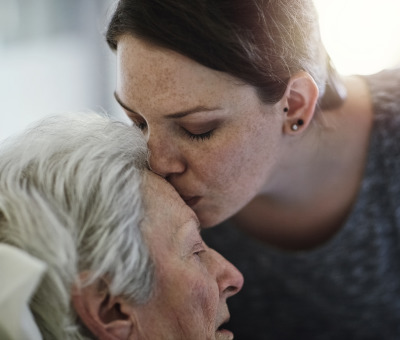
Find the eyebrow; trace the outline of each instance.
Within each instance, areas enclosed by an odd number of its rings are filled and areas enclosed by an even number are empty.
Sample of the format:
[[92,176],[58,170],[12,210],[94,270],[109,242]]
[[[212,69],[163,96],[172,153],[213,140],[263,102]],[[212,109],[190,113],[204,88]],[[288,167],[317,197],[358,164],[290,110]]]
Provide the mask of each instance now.
[[202,229],[199,221],[197,217],[197,215],[195,219],[197,225],[197,229],[200,235]]
[[[201,105],[200,105],[193,108],[187,110],[166,114],[165,117],[170,119],[179,118],[185,117],[185,116],[200,112],[206,112],[215,111],[221,109],[220,107],[208,107]],[[134,114],[135,114],[139,115],[140,114],[131,109],[125,104],[122,102],[118,95],[116,91],[114,93],[114,97],[121,107],[130,112]]]
[[173,235],[174,239],[176,235],[177,234],[182,230],[184,226],[193,221],[196,225],[196,229],[201,235],[201,226],[199,221],[194,212],[193,215],[191,215],[189,219],[187,219],[184,223],[180,224],[178,228],[173,232]]
[[201,228],[199,220],[196,214],[194,212],[189,219],[182,225],[184,225],[192,221],[194,221],[196,225],[196,229],[200,232],[199,233],[201,232]]

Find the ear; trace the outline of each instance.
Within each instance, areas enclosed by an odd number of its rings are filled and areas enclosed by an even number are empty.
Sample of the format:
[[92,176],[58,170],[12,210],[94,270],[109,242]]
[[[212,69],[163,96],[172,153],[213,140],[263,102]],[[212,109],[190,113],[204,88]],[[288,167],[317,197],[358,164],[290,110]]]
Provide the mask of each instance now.
[[[290,78],[288,85],[282,100],[283,100],[284,112],[286,116],[284,120],[283,132],[291,135],[296,134],[307,128],[313,118],[318,97],[318,88],[314,80],[307,72],[301,71]],[[300,123],[297,130],[293,130],[293,125]]]
[[94,283],[90,285],[82,287],[74,284],[71,296],[73,307],[85,326],[100,340],[117,340],[134,339],[133,334],[136,326],[134,319],[133,306],[124,299],[119,297],[114,297],[110,295],[108,283],[104,279],[100,282]]

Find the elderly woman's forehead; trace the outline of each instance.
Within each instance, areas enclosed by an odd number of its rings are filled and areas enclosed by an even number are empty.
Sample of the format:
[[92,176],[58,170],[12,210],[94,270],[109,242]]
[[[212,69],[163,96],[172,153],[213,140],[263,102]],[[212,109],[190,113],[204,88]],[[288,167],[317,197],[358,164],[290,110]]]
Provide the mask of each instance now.
[[[164,178],[150,171],[145,173],[142,188],[146,200],[147,199],[146,195],[150,195],[149,199],[153,200],[157,197],[163,199],[167,204],[173,201],[177,201],[183,205],[185,204],[171,184],[167,182]],[[158,196],[154,197],[155,193]]]
[[150,213],[150,219],[158,218],[162,215],[164,221],[169,220],[174,224],[180,225],[185,223],[189,220],[194,220],[198,225],[198,219],[195,213],[186,204],[172,185],[163,178],[158,175],[151,172],[145,173],[142,189],[143,190],[145,206],[148,213]]
[[143,184],[145,190],[149,190],[156,189],[159,187],[168,186],[169,184],[164,178],[160,176],[149,170],[147,170],[146,172],[145,170]]

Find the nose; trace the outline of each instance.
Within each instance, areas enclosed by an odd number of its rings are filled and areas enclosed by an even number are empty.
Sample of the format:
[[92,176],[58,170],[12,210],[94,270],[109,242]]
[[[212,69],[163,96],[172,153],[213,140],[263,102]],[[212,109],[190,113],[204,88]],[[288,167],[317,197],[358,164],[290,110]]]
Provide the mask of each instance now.
[[217,281],[219,286],[220,292],[221,297],[227,298],[236,294],[241,290],[244,282],[243,276],[237,268],[233,264],[228,261],[221,255],[214,250],[210,249],[214,254],[217,260],[218,269],[217,270]]
[[186,167],[182,153],[179,151],[179,147],[172,142],[167,136],[165,138],[152,134],[148,139],[148,147],[150,151],[150,167],[152,171],[161,176],[167,179],[174,174],[184,173]]

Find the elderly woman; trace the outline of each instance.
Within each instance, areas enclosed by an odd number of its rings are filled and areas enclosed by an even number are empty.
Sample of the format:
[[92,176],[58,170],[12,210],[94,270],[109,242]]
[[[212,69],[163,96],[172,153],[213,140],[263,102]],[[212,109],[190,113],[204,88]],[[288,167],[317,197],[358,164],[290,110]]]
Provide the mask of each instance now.
[[199,222],[193,212],[166,181],[147,170],[147,148],[141,133],[135,128],[92,114],[71,114],[47,118],[21,135],[4,143],[0,149],[0,242],[20,249],[45,263],[47,269],[30,303],[30,309],[44,339],[233,339],[232,333],[220,326],[230,319],[226,299],[240,291],[243,277],[228,261],[205,245],[199,233]]

